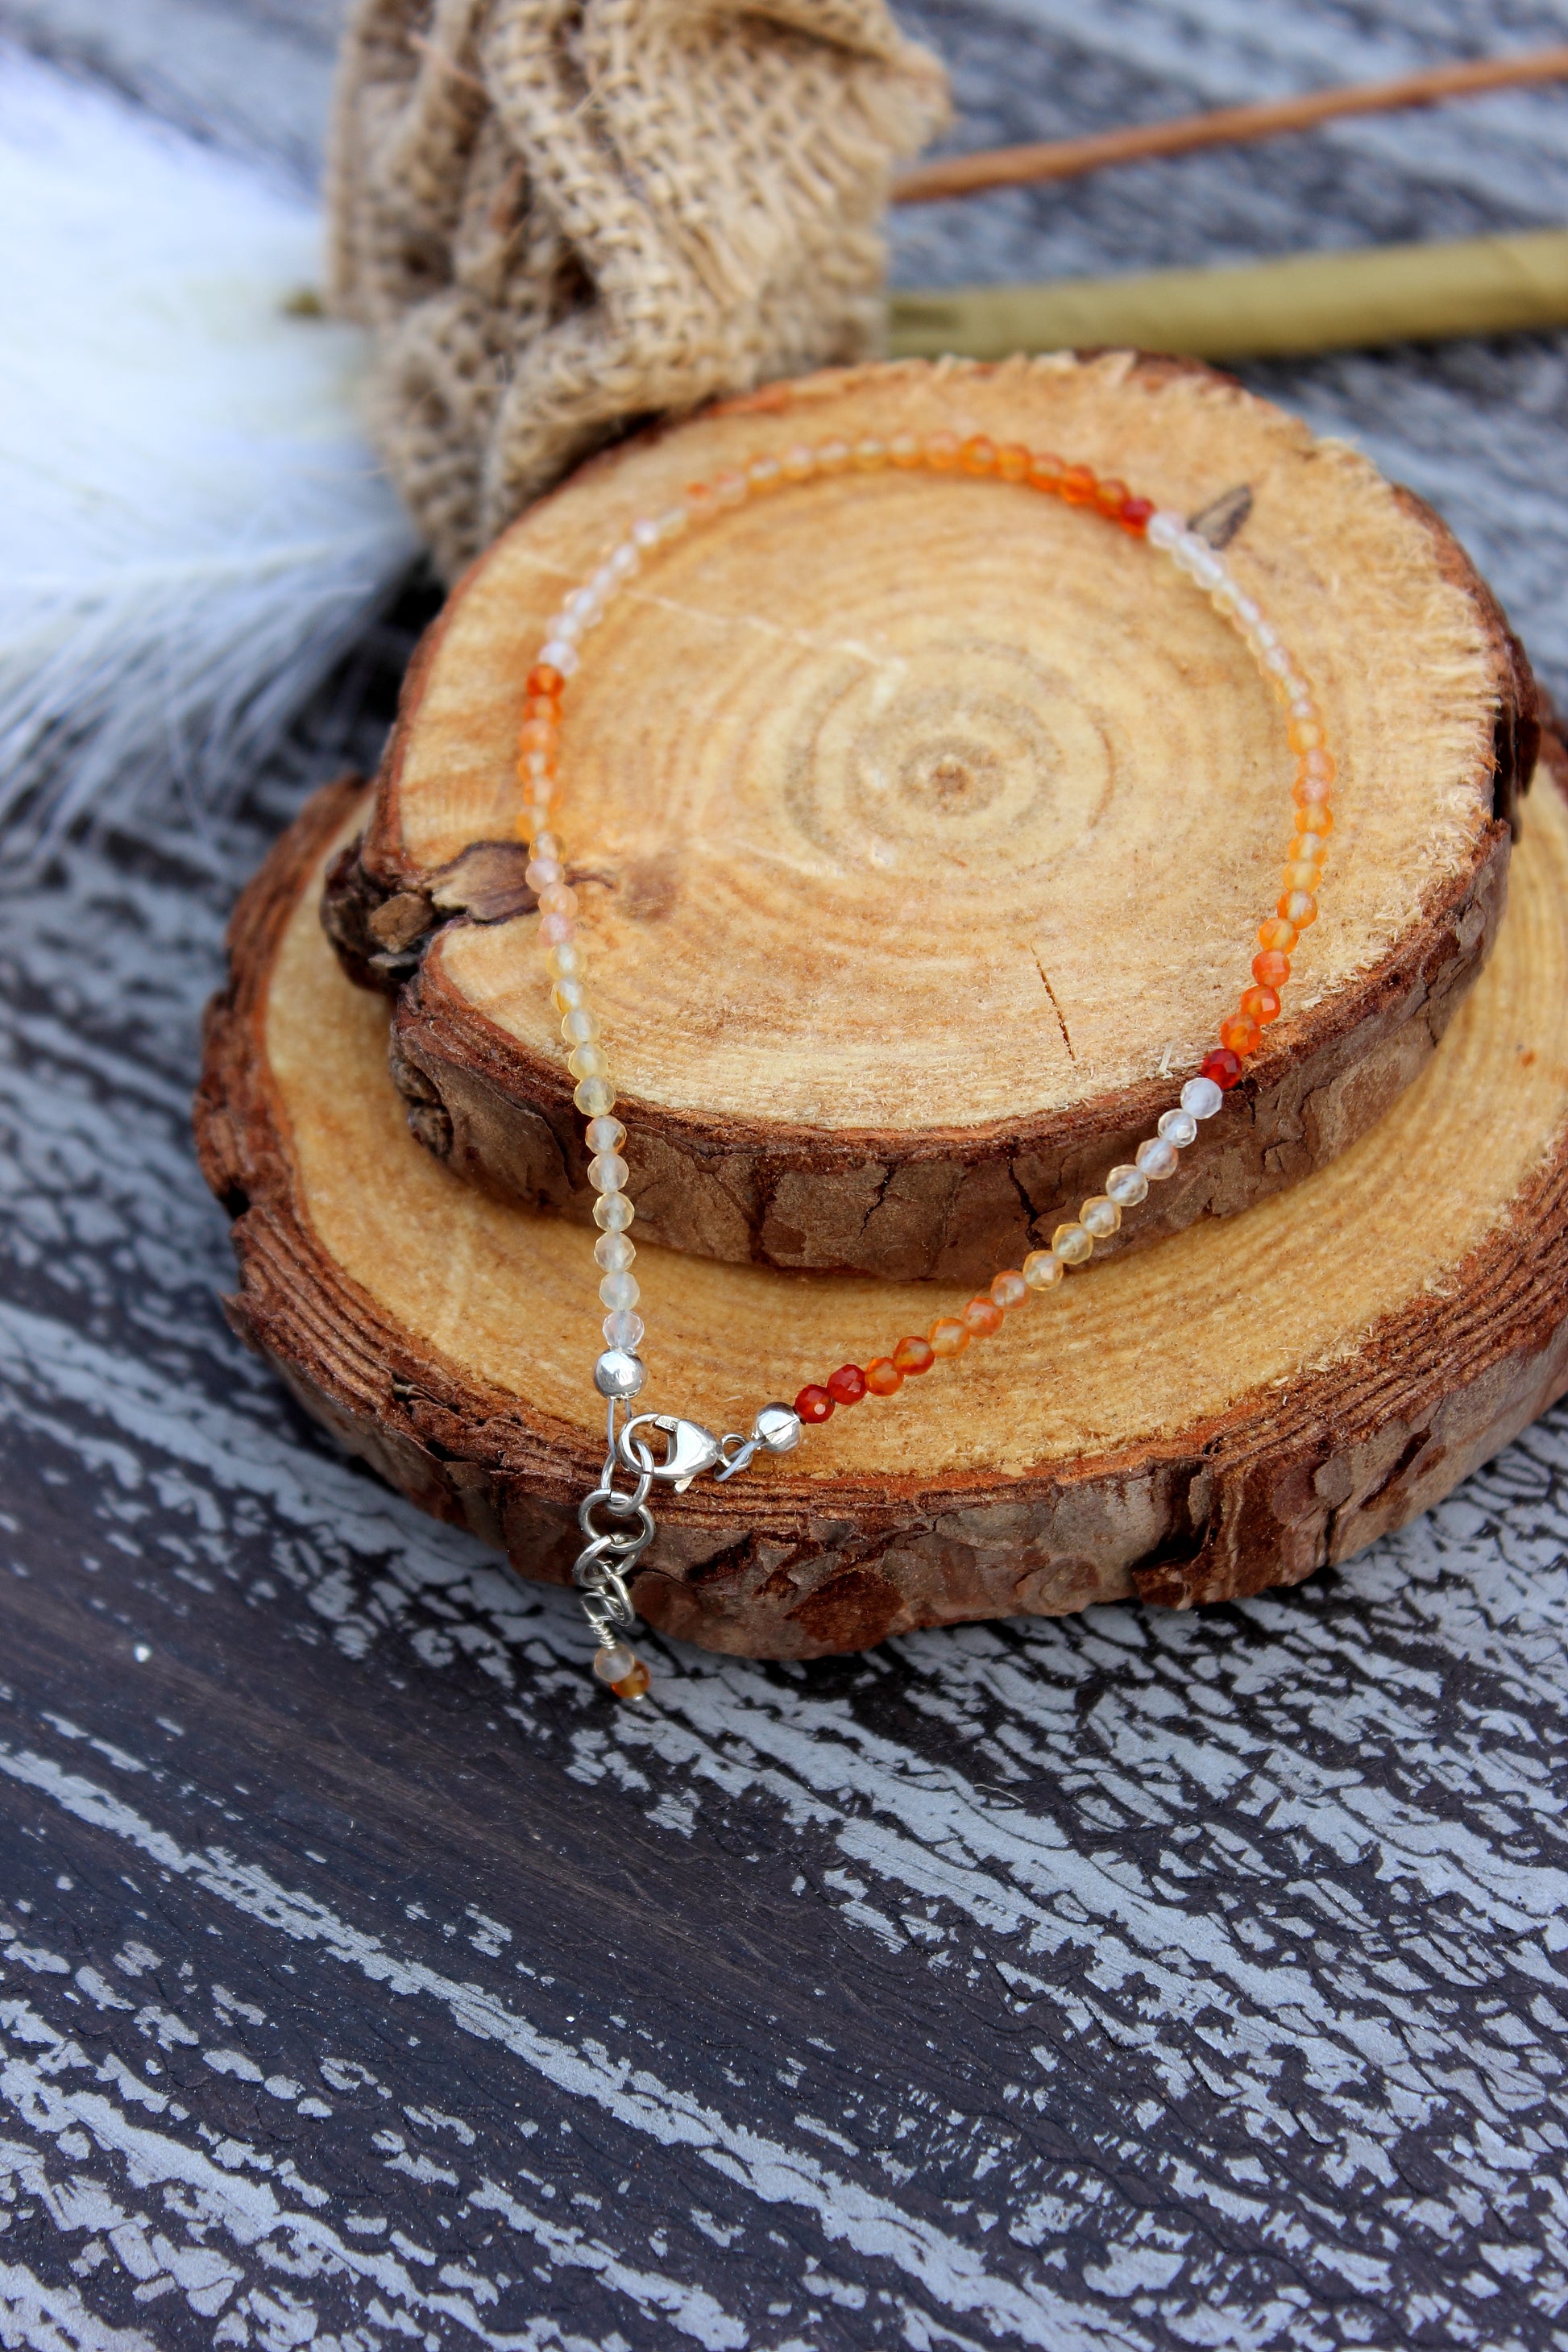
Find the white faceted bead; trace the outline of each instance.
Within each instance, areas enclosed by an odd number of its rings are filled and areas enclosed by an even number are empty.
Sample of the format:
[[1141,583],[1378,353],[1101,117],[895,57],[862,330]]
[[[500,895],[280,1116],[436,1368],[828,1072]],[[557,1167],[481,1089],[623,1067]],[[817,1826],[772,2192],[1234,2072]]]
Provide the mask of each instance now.
[[1135,1157],[1137,1167],[1152,1181],[1165,1181],[1175,1172],[1180,1157],[1175,1147],[1160,1137],[1145,1140],[1138,1148]]
[[592,1154],[617,1153],[626,1139],[626,1131],[621,1121],[610,1116],[602,1116],[592,1120],[585,1129],[585,1139]]
[[1121,1208],[1110,1195],[1092,1196],[1081,1204],[1079,1220],[1086,1231],[1097,1240],[1106,1239],[1118,1229],[1121,1222]]
[[1037,1250],[1025,1256],[1021,1271],[1025,1280],[1031,1289],[1043,1290],[1057,1286],[1064,1277],[1065,1270],[1061,1259],[1049,1250]]
[[619,1234],[630,1227],[635,1219],[635,1206],[624,1192],[603,1194],[594,1203],[593,1214],[595,1224],[603,1231]]
[[636,574],[640,569],[640,557],[637,544],[629,540],[617,545],[610,556],[605,568],[618,582],[624,582]]
[[1200,1076],[1187,1080],[1183,1087],[1180,1099],[1182,1107],[1199,1120],[1214,1116],[1222,1107],[1224,1097],[1222,1089],[1210,1078]]
[[1188,1146],[1195,1139],[1198,1124],[1194,1114],[1184,1108],[1172,1108],[1163,1113],[1157,1121],[1157,1130],[1160,1137],[1179,1149]]
[[590,1183],[595,1191],[604,1193],[617,1192],[624,1190],[629,1171],[626,1162],[616,1153],[600,1153],[591,1160],[588,1171]]
[[606,1315],[602,1323],[602,1333],[607,1347],[614,1349],[623,1349],[635,1354],[645,1336],[646,1328],[642,1318],[628,1310],[618,1310]]
[[1166,551],[1173,551],[1184,535],[1185,527],[1184,518],[1169,510],[1157,510],[1147,524],[1146,536],[1151,545]]
[[1147,1196],[1149,1186],[1147,1177],[1135,1166],[1121,1164],[1111,1169],[1105,1181],[1105,1193],[1122,1209],[1141,1203]]
[[641,1292],[636,1277],[628,1272],[613,1272],[605,1275],[599,1286],[599,1298],[605,1307],[613,1311],[630,1309],[637,1305]]
[[579,657],[574,643],[558,635],[552,635],[541,648],[538,657],[540,665],[547,665],[555,668],[563,677],[571,677],[579,667]]
[[651,551],[659,542],[661,536],[659,522],[654,519],[645,517],[637,520],[632,527],[631,539],[638,549]]
[[604,1232],[595,1244],[595,1257],[597,1264],[607,1272],[625,1272],[636,1261],[637,1248],[623,1233]]

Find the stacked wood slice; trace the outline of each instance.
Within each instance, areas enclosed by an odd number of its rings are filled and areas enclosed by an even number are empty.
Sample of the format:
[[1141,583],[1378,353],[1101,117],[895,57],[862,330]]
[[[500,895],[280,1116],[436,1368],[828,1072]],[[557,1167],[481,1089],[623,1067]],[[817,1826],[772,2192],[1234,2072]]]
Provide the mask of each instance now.
[[[197,1125],[208,1176],[237,1215],[237,1324],[337,1433],[428,1508],[469,1525],[528,1575],[566,1580],[604,1445],[587,1170],[515,833],[511,751],[525,675],[551,611],[632,520],[728,465],[795,440],[949,430],[1051,447],[1203,516],[1313,680],[1342,767],[1333,861],[1282,1020],[1171,1182],[1088,1269],[895,1399],[842,1411],[792,1454],[667,1499],[635,1595],[652,1624],[717,1648],[788,1657],[852,1649],[911,1627],[1131,1596],[1184,1605],[1298,1580],[1429,1505],[1568,1383],[1568,802],[1549,777],[1515,845],[1536,740],[1530,677],[1489,596],[1435,517],[1359,459],[1203,370],[1116,356],[816,377],[626,446],[531,512],[473,569],[420,652],[379,782],[324,794],[279,847],[236,916],[231,987],[215,1008]],[[729,1430],[844,1361],[866,1362],[1041,1242],[1174,1097],[1240,986],[1277,888],[1291,772],[1277,709],[1224,622],[1153,553],[1080,511],[998,482],[850,469],[725,515],[659,554],[591,639],[567,703],[563,825],[627,1128],[652,1406]]]

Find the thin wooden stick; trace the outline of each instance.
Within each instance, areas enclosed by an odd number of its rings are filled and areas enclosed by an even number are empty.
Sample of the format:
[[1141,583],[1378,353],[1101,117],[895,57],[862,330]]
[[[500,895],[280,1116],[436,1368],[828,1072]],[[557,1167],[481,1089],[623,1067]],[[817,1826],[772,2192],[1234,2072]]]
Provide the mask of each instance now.
[[1308,128],[1336,118],[1422,107],[1457,97],[1568,79],[1568,43],[1515,56],[1465,61],[1381,82],[1333,89],[1074,139],[1004,148],[938,160],[903,175],[893,184],[890,198],[897,203],[929,202],[1005,186],[1068,179],[1110,165],[1255,140]]

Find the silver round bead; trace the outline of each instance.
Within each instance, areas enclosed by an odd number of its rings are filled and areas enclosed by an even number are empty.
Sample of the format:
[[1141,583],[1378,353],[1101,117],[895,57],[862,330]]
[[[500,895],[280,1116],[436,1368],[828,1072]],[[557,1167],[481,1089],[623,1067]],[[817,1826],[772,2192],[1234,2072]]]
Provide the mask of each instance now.
[[780,1454],[792,1450],[800,1441],[802,1426],[799,1417],[791,1407],[779,1402],[773,1402],[763,1407],[756,1417],[753,1433],[756,1443],[769,1453]]
[[636,1397],[644,1386],[647,1370],[638,1356],[624,1349],[611,1348],[601,1354],[595,1364],[594,1377],[595,1388],[605,1398],[626,1401]]

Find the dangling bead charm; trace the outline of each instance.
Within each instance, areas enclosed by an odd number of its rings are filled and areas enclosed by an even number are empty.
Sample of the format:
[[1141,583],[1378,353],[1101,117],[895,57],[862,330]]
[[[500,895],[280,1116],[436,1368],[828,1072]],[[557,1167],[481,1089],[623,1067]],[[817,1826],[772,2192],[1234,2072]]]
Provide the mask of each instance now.
[[623,1700],[634,1700],[647,1693],[651,1679],[646,1667],[626,1645],[617,1643],[600,1647],[595,1658],[593,1671],[597,1677],[608,1685],[615,1696]]

